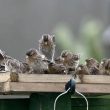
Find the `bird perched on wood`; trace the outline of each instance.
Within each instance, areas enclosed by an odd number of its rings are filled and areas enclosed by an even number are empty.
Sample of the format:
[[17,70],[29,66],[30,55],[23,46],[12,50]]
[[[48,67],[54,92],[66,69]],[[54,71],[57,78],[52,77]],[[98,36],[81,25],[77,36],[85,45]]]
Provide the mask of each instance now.
[[84,61],[86,61],[86,65],[91,75],[100,75],[99,64],[99,62],[95,59],[93,58],[89,58]]
[[68,74],[68,72],[66,68],[63,64],[58,64],[51,62],[48,64],[48,73],[53,74]]
[[[10,73],[10,78],[12,82],[16,82],[19,81],[19,75],[17,74],[22,73],[29,73],[31,69],[30,68],[28,64],[26,63],[22,63],[21,61],[19,67],[17,64],[16,66],[16,62],[15,65],[14,63],[13,61],[12,65],[14,64],[15,66],[14,67],[12,66],[13,67],[11,68],[15,68],[13,72],[13,69],[12,70],[11,75]],[[17,71],[16,69],[17,67]]]
[[79,67],[76,68],[75,74],[80,78],[81,82],[82,84],[83,82],[83,76],[85,75],[89,75],[90,74],[88,69],[86,65],[81,64],[77,66]]
[[39,74],[44,73],[48,70],[48,64],[47,60],[44,55],[43,55],[37,50],[33,48],[31,49],[29,49],[26,53],[26,63],[29,64],[29,65],[31,69],[31,73],[35,73]]
[[0,71],[5,71],[5,67],[3,54],[5,54],[1,51],[3,50],[0,50]]
[[58,57],[54,59],[54,60],[56,64],[63,64],[64,60],[61,56]]
[[5,72],[9,71],[11,73],[10,76],[11,81],[18,81],[18,73],[25,73],[29,71],[30,69],[29,70],[29,66],[25,66],[28,65],[28,64],[20,62],[19,60],[15,59],[10,56],[8,56],[5,52],[0,50],[0,62],[5,68]]
[[110,75],[110,59],[102,59],[100,64],[99,68],[101,72],[101,74],[106,75]]
[[[6,56],[5,54],[4,59],[5,64],[10,72],[20,73],[24,73],[29,71],[30,69],[29,70],[29,65],[25,63],[21,62],[18,60],[11,57],[7,55]],[[27,66],[26,67],[26,65],[27,65]]]
[[53,62],[54,61],[55,47],[55,36],[53,35],[45,34],[43,35],[42,36],[42,37],[39,41],[39,49],[40,53],[44,54],[47,59]]
[[69,51],[65,50],[61,53],[61,57],[65,60],[63,60],[64,67],[65,66],[69,69],[70,67],[70,69],[75,71],[75,70],[77,67],[78,66],[80,57],[79,54],[75,54]]

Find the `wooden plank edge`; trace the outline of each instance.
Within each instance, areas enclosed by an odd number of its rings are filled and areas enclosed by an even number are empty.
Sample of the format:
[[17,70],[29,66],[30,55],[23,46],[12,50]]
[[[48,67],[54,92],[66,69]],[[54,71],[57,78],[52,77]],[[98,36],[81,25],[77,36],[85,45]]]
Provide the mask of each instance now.
[[[10,90],[13,92],[64,92],[65,90],[65,83],[27,83],[29,84],[25,83],[18,83],[14,82],[16,83],[12,82],[14,83],[10,83]],[[82,93],[109,93],[110,95],[110,85],[108,84],[104,85],[106,84],[77,84],[76,87],[77,90]]]
[[[57,82],[61,83],[69,81],[72,77],[70,76],[72,75],[65,75],[51,74],[19,74],[19,82],[36,82],[34,83],[39,82],[51,82],[49,83],[54,82],[52,83]],[[105,84],[110,84],[110,76],[102,75],[84,75],[83,79],[83,83],[88,84],[98,84],[96,83]],[[6,82],[10,80],[10,74],[9,72],[7,73],[0,73],[0,82]],[[76,78],[78,79],[74,79],[76,80],[76,83],[80,83],[81,82],[80,79]]]

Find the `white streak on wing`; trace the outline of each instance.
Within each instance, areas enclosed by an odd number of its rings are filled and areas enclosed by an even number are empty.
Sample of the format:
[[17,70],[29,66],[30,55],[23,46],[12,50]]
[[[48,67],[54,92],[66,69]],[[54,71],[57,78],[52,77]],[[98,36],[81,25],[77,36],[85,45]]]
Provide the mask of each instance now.
[[42,59],[45,59],[45,55],[41,55]]
[[10,71],[9,67],[5,64],[5,71]]

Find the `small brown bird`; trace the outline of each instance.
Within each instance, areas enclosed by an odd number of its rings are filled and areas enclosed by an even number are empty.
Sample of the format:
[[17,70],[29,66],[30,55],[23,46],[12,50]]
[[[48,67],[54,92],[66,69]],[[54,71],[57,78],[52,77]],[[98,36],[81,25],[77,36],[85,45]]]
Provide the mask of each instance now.
[[102,59],[100,64],[99,68],[101,72],[101,74],[106,75],[110,75],[110,59]]
[[8,56],[5,52],[0,50],[0,63],[5,67],[4,71],[6,72],[9,71],[10,73],[10,77],[11,81],[18,81],[18,73],[24,73],[29,71],[29,70],[28,66],[25,66],[26,64],[19,61],[15,59],[10,56]]
[[78,75],[81,81],[82,84],[83,82],[83,76],[85,75],[89,75],[90,74],[88,69],[86,65],[80,64],[79,66],[78,64],[77,70],[76,68],[75,74]]
[[[6,70],[11,72],[22,73],[26,72],[26,69],[28,72],[29,69],[29,64],[23,63],[21,62],[16,59],[12,58],[12,57],[7,55],[4,51],[2,53],[0,49],[0,63],[1,63],[6,66]],[[27,65],[28,66],[25,66]]]
[[19,71],[11,72],[10,76],[11,82],[18,82],[19,80],[19,76],[17,72],[22,73],[29,73],[31,69],[30,68],[28,64],[26,63],[19,62],[21,63],[19,69],[21,70]]
[[38,74],[45,73],[48,69],[48,62],[46,62],[46,60],[45,56],[39,53],[39,51],[37,51],[37,50],[33,48],[34,49],[29,49],[26,53],[26,63],[29,64],[29,65],[31,69],[32,73],[37,73]]
[[80,57],[79,54],[75,54],[69,51],[65,50],[61,53],[61,57],[65,60],[63,62],[64,66],[67,66],[65,67],[70,68],[74,70],[74,72],[77,67],[78,66]]
[[1,49],[0,51],[0,71],[5,71],[5,68],[4,59]]
[[99,63],[96,59],[92,58],[89,58],[84,61],[86,61],[86,65],[91,75],[100,75],[101,74],[99,68]]
[[[10,72],[14,72],[14,73],[23,73],[26,72],[26,71],[23,70],[26,70],[28,68],[25,66],[26,65],[18,60],[17,59],[15,59],[9,56],[8,56],[7,55],[4,57],[6,59],[4,60],[7,70],[9,70]],[[28,71],[28,70],[27,71]]]
[[89,58],[84,61],[86,61],[86,65],[88,68],[96,66],[97,67],[99,67],[99,63],[96,59],[92,58]]
[[41,52],[44,56],[45,54],[45,57],[49,60],[53,62],[54,61],[55,47],[55,36],[53,35],[52,35],[47,34],[43,35],[41,39],[39,41],[39,48],[40,54]]
[[48,68],[48,73],[53,74],[68,74],[68,72],[66,68],[63,64],[58,64],[51,62],[51,64],[50,62],[48,66],[49,70]]

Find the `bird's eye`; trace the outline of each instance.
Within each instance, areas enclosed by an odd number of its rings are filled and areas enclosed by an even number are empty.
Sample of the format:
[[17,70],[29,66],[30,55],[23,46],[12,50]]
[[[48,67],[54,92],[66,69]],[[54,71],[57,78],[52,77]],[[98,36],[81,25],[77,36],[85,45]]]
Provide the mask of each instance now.
[[62,54],[62,57],[66,57],[67,55],[66,51],[65,53]]
[[80,58],[76,55],[74,58],[74,60],[78,60]]

